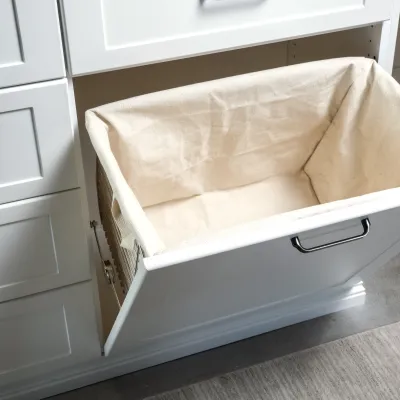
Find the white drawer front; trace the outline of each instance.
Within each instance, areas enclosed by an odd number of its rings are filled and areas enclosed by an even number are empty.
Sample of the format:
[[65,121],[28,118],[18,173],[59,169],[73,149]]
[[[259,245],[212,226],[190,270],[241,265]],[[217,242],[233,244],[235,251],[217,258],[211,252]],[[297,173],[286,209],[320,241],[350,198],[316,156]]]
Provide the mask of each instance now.
[[1,0],[0,6],[0,87],[8,87],[38,81],[54,79],[65,76],[62,47],[56,0],[42,0],[38,1],[24,0]]
[[227,49],[259,44],[337,30],[382,21],[390,17],[392,1],[388,0],[327,0],[321,1],[303,0],[162,0],[132,1],[128,0],[74,0],[64,2],[64,8],[73,75],[165,60]]
[[100,357],[101,351],[96,327],[95,312],[91,283],[83,283],[6,303],[0,304],[0,388],[0,393],[7,392],[6,385],[14,383],[9,389],[16,389],[15,382],[22,384],[24,379],[35,377],[48,381],[57,369],[73,365]]
[[80,191],[76,190],[61,194],[53,195],[1,205],[0,206],[0,302],[81,281],[90,279],[90,275],[87,244],[82,218],[81,209]]
[[66,79],[53,82],[0,90],[0,204],[12,201],[72,188],[79,186],[76,170],[75,159],[76,146],[70,116]]
[[[146,346],[156,348],[162,339],[171,345],[177,332],[196,333],[196,327],[214,323],[227,317],[270,307],[273,309],[289,300],[297,299],[301,301],[302,297],[344,285],[353,285],[360,281],[366,272],[382,266],[400,251],[400,207],[369,215],[371,226],[370,232],[362,239],[306,254],[300,252],[291,245],[291,237],[284,237],[195,259],[187,262],[174,262],[174,256],[165,254],[164,266],[157,265],[157,256],[144,260],[144,268],[140,268],[126,297],[118,317],[105,346],[106,354],[122,354],[127,350],[140,352]],[[299,235],[302,244],[308,248],[359,235],[364,231],[359,218],[306,232]],[[185,251],[199,255],[200,250],[189,249]]]

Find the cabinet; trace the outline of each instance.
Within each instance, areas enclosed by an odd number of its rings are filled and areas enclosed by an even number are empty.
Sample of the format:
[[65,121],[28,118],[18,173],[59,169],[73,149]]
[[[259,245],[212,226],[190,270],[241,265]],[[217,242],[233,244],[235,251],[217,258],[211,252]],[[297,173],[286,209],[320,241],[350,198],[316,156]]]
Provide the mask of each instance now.
[[1,0],[0,6],[0,88],[64,77],[65,73],[57,4],[57,0],[42,0],[38,1],[24,0]]
[[[72,77],[275,42],[383,22],[379,62],[390,71],[400,2],[392,0],[326,0],[322,2],[287,0],[151,0],[141,2],[126,0],[1,0],[0,6],[0,184],[0,399],[41,398],[240,339],[362,302],[365,294],[361,284],[356,285],[367,271],[385,262],[399,251],[400,236],[396,227],[399,199],[380,199],[325,222],[326,227],[319,231],[318,218],[286,223],[294,230],[260,229],[257,237],[248,235],[243,242],[210,244],[185,252],[148,257],[139,261],[137,273],[119,311],[113,298],[102,309],[115,322],[104,348],[107,357],[101,357],[101,344],[96,327],[100,312],[93,300],[93,287],[97,293],[97,283],[89,269],[89,254],[97,269],[99,281],[103,279],[102,264],[94,246],[87,248],[86,232],[90,223],[85,208],[86,194],[81,179],[77,126],[71,82]],[[292,234],[298,234],[304,246],[313,246],[360,234],[364,217],[371,218],[371,232],[365,239],[310,255],[301,254],[291,244]],[[114,83],[103,84],[99,75],[95,90],[88,88],[89,97],[98,94],[102,104],[117,98]],[[92,212],[97,217],[96,193],[90,193]],[[64,66],[63,46],[67,57],[68,80]],[[179,75],[174,62],[167,73]],[[187,70],[199,68],[194,59]],[[120,80],[115,86],[128,87]],[[273,237],[264,235],[266,231],[275,233]],[[104,284],[104,292],[113,291]],[[256,54],[250,51],[243,58]],[[317,309],[309,312],[310,304]],[[301,271],[307,271],[307,280]]]
[[71,94],[66,76],[57,0],[0,0],[0,281],[0,398],[20,398],[25,389],[28,399],[35,398],[31,387],[54,385],[55,373],[100,359],[101,351],[95,308],[95,297],[92,286],[86,230],[88,219],[83,217],[83,189],[79,189],[79,144],[73,128],[73,117],[70,106]]

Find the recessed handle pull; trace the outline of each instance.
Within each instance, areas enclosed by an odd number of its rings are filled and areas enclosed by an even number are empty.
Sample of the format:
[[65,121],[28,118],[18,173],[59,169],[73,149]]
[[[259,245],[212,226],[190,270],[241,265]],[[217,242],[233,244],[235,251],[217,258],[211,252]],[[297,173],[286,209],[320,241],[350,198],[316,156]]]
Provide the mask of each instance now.
[[303,247],[298,236],[293,237],[291,240],[292,245],[299,251],[306,254],[336,246],[343,244],[348,243],[359,240],[367,236],[370,231],[371,224],[368,218],[363,218],[361,222],[363,228],[363,232],[359,235],[354,236],[347,238],[335,241],[325,244],[318,246],[307,248]]

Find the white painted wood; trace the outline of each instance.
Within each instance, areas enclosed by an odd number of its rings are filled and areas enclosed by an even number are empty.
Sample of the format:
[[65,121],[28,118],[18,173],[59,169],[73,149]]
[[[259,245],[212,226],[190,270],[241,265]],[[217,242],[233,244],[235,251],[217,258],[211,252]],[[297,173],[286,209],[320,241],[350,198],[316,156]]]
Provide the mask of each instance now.
[[77,187],[79,186],[76,170],[76,141],[72,128],[68,100],[67,81],[64,79],[55,81],[0,90],[0,204],[8,202]]
[[399,19],[397,15],[397,18],[393,18],[388,21],[384,21],[382,25],[382,30],[379,50],[378,61],[381,66],[390,74],[392,74],[394,62],[396,45],[398,27]]
[[[152,259],[162,256],[146,258],[130,289],[105,346],[106,354],[118,355],[128,351],[134,351],[159,338],[174,334],[179,331],[196,330],[196,326],[205,324],[253,309],[267,306],[276,307],[279,303],[337,286],[341,286],[360,278],[364,270],[382,265],[385,258],[385,252],[394,246],[399,252],[400,231],[397,226],[400,216],[400,207],[368,215],[372,226],[369,235],[361,240],[309,254],[302,254],[291,245],[290,237],[282,237],[248,246],[197,258],[198,255],[185,262],[154,266]],[[348,221],[305,232],[299,235],[304,246],[309,247],[360,234],[362,230],[359,217]],[[163,261],[168,257],[167,252]]]
[[14,390],[26,379],[46,379],[49,383],[53,381],[57,370],[66,367],[78,367],[79,364],[100,358],[100,346],[96,329],[96,322],[94,316],[93,295],[90,283],[83,283],[61,289],[0,304],[0,399],[8,387]]
[[391,19],[383,22],[379,46],[378,62],[385,68],[387,72],[391,74],[394,66],[395,66],[395,59],[396,43],[398,35],[399,14],[400,10],[400,2],[396,0],[392,0],[392,4]]
[[18,28],[14,6],[14,2],[11,0],[5,0],[0,3],[0,14],[1,18],[0,29],[0,36],[2,39],[0,42],[0,65],[15,64],[21,63],[23,60],[22,49],[19,43],[19,35]]
[[395,55],[394,64],[394,68],[396,68],[400,67],[400,32],[398,29],[397,36],[396,44]]
[[42,0],[38,1],[26,0],[1,0],[0,6],[0,87],[8,87],[38,81],[54,79],[65,76],[65,72],[57,5],[57,0]]
[[355,27],[388,20],[393,16],[391,0],[327,0],[323,2],[288,0],[240,0],[225,0],[216,2],[215,0],[183,0],[134,2],[127,0],[63,0],[63,6],[73,76],[179,58],[242,47],[285,40]]
[[201,325],[197,327],[197,332],[178,332],[172,337],[163,342],[163,338],[158,342],[146,347],[145,352],[135,353],[127,353],[117,358],[105,357],[91,364],[75,368],[73,372],[54,375],[54,380],[45,379],[25,382],[0,395],[0,400],[35,400],[91,384],[120,375],[128,373],[229,343],[247,338],[251,336],[317,317],[325,314],[339,311],[349,307],[362,305],[365,298],[365,291],[362,283],[350,288],[336,288],[326,292],[304,298],[302,302],[294,301],[281,304],[278,309],[262,308],[236,315],[217,321],[212,325]]
[[87,244],[84,229],[84,220],[82,222],[80,189],[59,194],[47,196],[0,205],[0,302],[85,280],[90,279],[90,275]]

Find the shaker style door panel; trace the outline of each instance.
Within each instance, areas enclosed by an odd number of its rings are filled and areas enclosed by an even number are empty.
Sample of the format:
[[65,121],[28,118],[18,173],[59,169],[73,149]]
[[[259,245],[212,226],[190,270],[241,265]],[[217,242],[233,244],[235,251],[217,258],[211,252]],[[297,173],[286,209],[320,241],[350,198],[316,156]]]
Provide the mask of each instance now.
[[90,279],[88,251],[84,224],[82,218],[80,189],[60,194],[47,196],[0,205],[0,302]]
[[0,0],[0,87],[9,87],[34,82],[59,78],[65,76],[65,72],[57,4],[57,0]]
[[47,378],[49,381],[57,369],[76,366],[80,363],[91,361],[100,358],[101,352],[97,329],[91,283],[84,283],[0,304],[0,393],[4,395],[22,385],[25,379],[36,379],[36,383]]
[[153,0],[142,1],[121,0],[65,0],[63,6],[73,75],[79,75],[157,62],[243,47],[280,41],[380,22],[390,18],[392,7],[392,0],[326,0],[322,1],[302,0]]
[[71,122],[66,79],[51,82],[36,84],[0,90],[0,204],[68,189],[79,187],[75,161],[77,147]]

